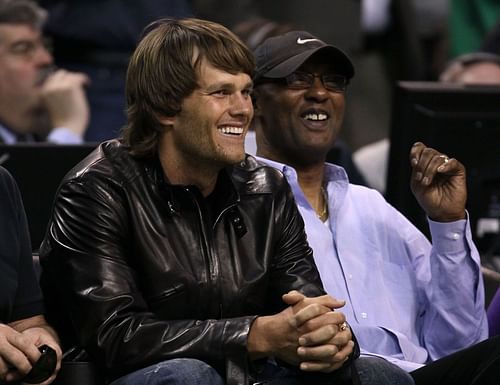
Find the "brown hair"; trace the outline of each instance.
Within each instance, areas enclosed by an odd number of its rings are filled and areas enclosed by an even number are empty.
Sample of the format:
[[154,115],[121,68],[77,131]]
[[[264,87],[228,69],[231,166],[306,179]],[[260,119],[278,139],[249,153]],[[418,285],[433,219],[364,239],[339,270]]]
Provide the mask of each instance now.
[[252,76],[254,68],[253,55],[243,43],[231,32],[221,25],[213,22],[193,18],[184,20],[162,19],[151,24],[145,29],[144,36],[131,57],[127,73],[126,90],[128,123],[123,132],[124,142],[129,146],[132,155],[140,157],[150,157],[156,154],[159,137],[164,128],[157,117],[162,116],[168,117],[174,116],[181,111],[182,101],[198,87],[197,76],[201,60],[205,59],[216,68],[232,73],[242,72]]

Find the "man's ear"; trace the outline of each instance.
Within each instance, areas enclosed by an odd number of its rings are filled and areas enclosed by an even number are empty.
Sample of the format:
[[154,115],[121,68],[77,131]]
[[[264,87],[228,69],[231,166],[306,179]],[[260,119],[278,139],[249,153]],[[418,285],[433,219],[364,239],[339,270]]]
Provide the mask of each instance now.
[[157,117],[158,121],[165,127],[172,126],[174,125],[176,118],[176,116],[164,116],[162,115]]

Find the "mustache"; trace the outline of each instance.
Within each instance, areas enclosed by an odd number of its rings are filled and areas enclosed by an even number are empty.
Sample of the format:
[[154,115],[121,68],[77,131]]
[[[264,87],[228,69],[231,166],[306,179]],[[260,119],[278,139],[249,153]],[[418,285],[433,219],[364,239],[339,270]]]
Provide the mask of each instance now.
[[51,65],[41,69],[38,73],[37,77],[35,81],[35,85],[38,86],[42,85],[50,75],[54,73],[58,69],[56,65]]

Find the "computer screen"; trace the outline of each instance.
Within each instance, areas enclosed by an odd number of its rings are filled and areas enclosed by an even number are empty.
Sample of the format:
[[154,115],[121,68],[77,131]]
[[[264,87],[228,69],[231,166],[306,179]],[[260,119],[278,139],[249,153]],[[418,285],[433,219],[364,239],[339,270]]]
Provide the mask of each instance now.
[[399,210],[428,236],[428,226],[425,214],[416,201],[409,187],[410,175],[409,152],[413,142],[420,141],[451,157],[456,158],[465,165],[467,172],[468,200],[467,207],[470,215],[473,237],[481,252],[489,252],[500,233],[500,86],[469,86],[436,82],[398,82],[394,97],[390,139],[390,147],[386,195],[387,200]]
[[64,176],[79,162],[87,156],[97,145],[93,143],[78,145],[62,145],[46,143],[31,144],[26,143],[12,145],[0,144],[0,164],[12,174],[16,181],[22,196],[25,211],[27,216],[32,246],[33,251],[38,249],[43,239],[50,216],[53,202],[57,189]]

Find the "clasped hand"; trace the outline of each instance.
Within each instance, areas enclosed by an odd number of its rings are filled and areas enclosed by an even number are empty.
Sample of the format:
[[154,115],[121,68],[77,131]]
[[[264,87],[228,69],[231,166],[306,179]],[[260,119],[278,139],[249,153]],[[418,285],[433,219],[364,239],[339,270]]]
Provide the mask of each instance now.
[[292,360],[298,360],[301,369],[305,371],[311,371],[330,372],[340,368],[352,353],[354,345],[350,328],[342,330],[341,325],[346,321],[344,313],[332,310],[346,305],[344,301],[339,301],[328,295],[312,298],[308,298],[296,291],[293,291],[283,296],[283,300],[288,304],[293,315],[287,320],[293,331],[290,335],[296,337],[296,350],[292,356]]
[[346,305],[344,301],[339,301],[328,295],[309,298],[296,291],[292,291],[282,297],[284,302],[290,306],[276,315],[259,317],[253,322],[248,339],[248,347],[251,358],[255,359],[265,357],[273,356],[287,363],[298,366],[305,371],[331,372],[340,368],[352,353],[354,345],[351,332],[349,328],[340,329],[345,320],[345,314],[334,310]]

